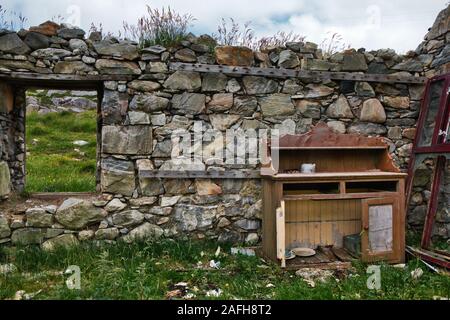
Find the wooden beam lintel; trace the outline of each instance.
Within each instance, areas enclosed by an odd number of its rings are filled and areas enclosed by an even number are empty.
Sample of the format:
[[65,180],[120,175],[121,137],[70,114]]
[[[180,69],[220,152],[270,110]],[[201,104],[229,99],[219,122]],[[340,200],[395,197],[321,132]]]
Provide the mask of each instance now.
[[139,174],[140,177],[145,178],[158,178],[179,179],[196,178],[219,179],[260,179],[260,170],[238,170],[216,171],[211,172],[205,171],[171,171],[149,170],[142,170]]
[[92,82],[99,81],[128,81],[132,80],[137,77],[130,75],[85,75],[63,74],[46,74],[27,72],[9,72],[7,73],[0,73],[0,79],[10,80],[12,81],[16,80],[21,81],[40,81],[38,80],[47,81],[64,81],[73,82],[88,81]]
[[221,73],[233,75],[241,75],[262,76],[276,78],[295,78],[321,80],[360,81],[369,82],[392,83],[423,84],[427,81],[426,77],[403,76],[399,75],[371,74],[344,72],[335,72],[300,70],[269,68],[247,67],[201,64],[195,64],[174,62],[176,63],[170,63],[169,68],[173,71],[189,71],[205,73]]

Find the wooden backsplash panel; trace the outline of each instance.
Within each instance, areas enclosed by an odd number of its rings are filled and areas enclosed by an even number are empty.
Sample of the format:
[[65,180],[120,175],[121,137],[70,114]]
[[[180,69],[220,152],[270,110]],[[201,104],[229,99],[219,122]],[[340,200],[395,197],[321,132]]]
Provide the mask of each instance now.
[[315,248],[320,245],[334,245],[338,247],[343,247],[343,237],[347,235],[358,233],[361,231],[361,199],[348,199],[344,200],[300,200],[286,201],[286,245],[288,249],[297,246]]
[[346,172],[365,171],[379,169],[378,165],[383,152],[384,151],[364,150],[310,150],[306,152],[305,150],[280,150],[280,171],[297,169],[298,171],[302,163],[316,163],[316,172]]

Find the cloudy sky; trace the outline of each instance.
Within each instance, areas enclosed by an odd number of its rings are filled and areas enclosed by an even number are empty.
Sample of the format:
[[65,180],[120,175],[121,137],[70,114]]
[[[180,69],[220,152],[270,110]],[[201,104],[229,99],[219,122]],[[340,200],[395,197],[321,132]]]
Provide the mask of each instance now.
[[239,22],[252,21],[253,28],[257,36],[263,36],[273,34],[278,31],[291,31],[306,36],[309,41],[320,43],[331,34],[337,32],[342,36],[344,43],[356,48],[364,47],[368,49],[391,48],[403,53],[418,46],[439,12],[450,0],[323,0],[319,1],[307,0],[278,0],[274,1],[252,0],[174,0],[167,1],[159,0],[37,0],[0,0],[0,5],[9,10],[20,12],[29,19],[27,24],[35,25],[59,15],[68,21],[79,23],[86,31],[92,22],[103,24],[105,30],[116,32],[121,29],[122,21],[134,22],[137,18],[145,13],[145,5],[150,4],[155,8],[169,5],[179,13],[190,13],[197,19],[191,30],[196,34],[216,32],[221,17],[227,18],[232,17]]

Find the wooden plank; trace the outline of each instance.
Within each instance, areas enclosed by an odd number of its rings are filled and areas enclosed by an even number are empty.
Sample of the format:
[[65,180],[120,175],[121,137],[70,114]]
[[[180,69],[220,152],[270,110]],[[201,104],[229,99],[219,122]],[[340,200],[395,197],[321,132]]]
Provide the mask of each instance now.
[[340,261],[324,263],[294,263],[291,259],[286,266],[286,270],[297,270],[301,268],[316,268],[326,270],[343,270],[350,269],[352,266],[351,262],[342,262]]
[[445,254],[440,253],[434,250],[429,250],[422,248],[417,248],[409,246],[407,246],[408,250],[411,250],[415,252],[421,253],[425,253],[430,256],[436,258],[446,261],[450,262],[450,257],[448,254],[448,252],[445,252]]
[[334,246],[319,246],[318,249],[318,251],[327,256],[327,258],[331,261],[336,261],[336,255],[333,253],[332,248],[333,250]]
[[263,202],[263,206],[262,210],[263,214],[262,225],[262,231],[264,235],[262,238],[262,243],[264,255],[268,257],[273,261],[277,261],[276,232],[276,218],[275,209],[276,211],[275,196],[276,184],[271,183],[267,179],[262,181]]
[[8,113],[12,111],[14,106],[14,95],[13,88],[9,85],[3,82],[0,82],[0,113]]
[[332,247],[331,250],[334,255],[341,261],[343,261],[345,262],[354,260],[355,258],[352,257],[345,249],[336,247]]
[[203,73],[222,73],[232,75],[243,75],[260,76],[276,78],[296,78],[303,79],[326,80],[339,80],[390,83],[397,83],[420,84],[425,84],[428,78],[422,77],[376,74],[368,74],[344,72],[334,72],[316,71],[300,70],[284,69],[268,68],[248,67],[230,66],[199,64],[195,64],[175,62],[168,65],[171,71],[191,71]]
[[17,80],[40,81],[45,80],[64,81],[128,81],[133,80],[137,76],[127,75],[85,75],[63,74],[46,74],[22,72],[11,72],[6,74],[4,73],[0,74],[0,78],[8,80]]
[[[361,220],[359,211],[360,207],[358,199],[349,199],[341,200],[331,199],[318,201],[307,200],[289,201],[286,202],[286,216],[285,220],[286,228],[286,247],[289,248],[296,246],[315,248],[318,246],[325,246],[329,245],[342,246],[343,236],[360,232]],[[284,198],[285,202],[288,199]]]
[[317,253],[316,255],[308,257],[297,257],[291,260],[288,260],[287,263],[294,264],[302,264],[307,265],[325,263],[330,261],[327,260],[323,261],[323,256],[322,259],[317,256]]
[[323,252],[316,250],[316,254],[313,257],[317,259],[319,262],[320,263],[328,263],[333,261],[328,255]]
[[276,179],[280,179],[291,180],[295,179],[308,180],[314,180],[327,179],[335,181],[335,180],[350,179],[365,178],[376,179],[378,178],[384,180],[387,178],[403,178],[407,176],[407,174],[403,173],[388,172],[378,171],[361,171],[357,172],[329,172],[303,173],[285,174],[281,173],[276,175],[271,178]]
[[173,171],[151,170],[141,170],[139,176],[143,178],[168,178],[172,179],[189,178],[198,178],[221,179],[219,178],[228,179],[257,179],[261,178],[260,171],[258,170],[237,170],[215,171]]
[[447,256],[443,255],[436,254],[435,252],[424,249],[415,248],[407,245],[406,249],[411,255],[420,257],[422,259],[445,268],[450,269],[450,261],[449,261]]
[[97,194],[92,192],[54,192],[52,193],[31,193],[30,198],[31,199],[48,200],[52,200],[65,199],[71,197],[84,198],[88,198],[97,196]]
[[281,266],[282,268],[286,267],[285,250],[286,246],[285,241],[286,241],[285,230],[285,210],[284,201],[281,202],[281,207],[276,209],[276,221],[277,243],[277,258],[282,261],[281,262]]
[[315,194],[293,195],[284,195],[283,197],[286,201],[307,200],[334,200],[355,199],[376,198],[380,197],[389,196],[394,196],[399,193],[393,192],[374,192],[372,193],[362,193],[340,194]]
[[273,150],[287,150],[291,151],[296,150],[309,150],[307,151],[316,150],[385,150],[389,147],[381,146],[357,146],[353,147],[349,146],[336,147],[324,146],[326,147],[314,146],[309,147],[307,146],[294,146],[290,147],[286,146],[287,147],[272,147]]

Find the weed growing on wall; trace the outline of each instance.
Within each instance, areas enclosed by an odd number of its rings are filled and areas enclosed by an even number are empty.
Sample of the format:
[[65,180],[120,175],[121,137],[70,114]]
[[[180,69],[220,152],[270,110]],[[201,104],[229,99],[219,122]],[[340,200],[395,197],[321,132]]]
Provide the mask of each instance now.
[[17,30],[24,28],[25,25],[27,21],[27,18],[25,17],[20,13],[13,11],[8,10],[1,5],[0,6],[0,29]]
[[306,39],[302,36],[293,32],[285,33],[287,32],[279,31],[271,36],[269,36],[258,38],[251,26],[252,22],[250,21],[243,24],[240,24],[232,18],[228,20],[222,18],[220,23],[217,29],[217,33],[213,34],[213,36],[219,44],[233,46],[243,46],[248,47],[256,51],[261,50],[273,46],[283,46],[288,42],[299,42]]
[[154,9],[147,5],[147,14],[138,19],[137,24],[130,24],[124,20],[123,24],[124,36],[138,42],[141,48],[157,44],[169,47],[177,44],[181,41],[185,39],[188,33],[188,29],[196,18],[189,14],[180,14],[169,7],[158,9]]

